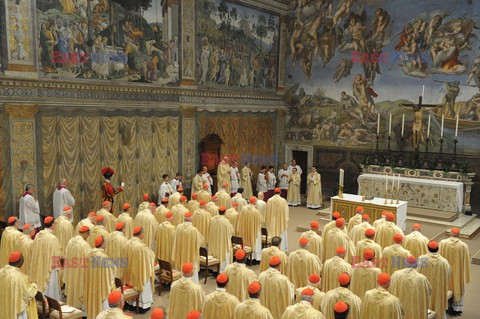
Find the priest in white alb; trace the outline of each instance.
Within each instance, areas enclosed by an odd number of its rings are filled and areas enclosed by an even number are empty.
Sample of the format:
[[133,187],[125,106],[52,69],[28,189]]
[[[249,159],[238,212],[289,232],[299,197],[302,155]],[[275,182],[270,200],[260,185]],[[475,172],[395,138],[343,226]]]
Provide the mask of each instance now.
[[[72,195],[68,189],[67,190],[68,184],[68,180],[65,178],[60,178],[59,185],[56,189],[53,194],[53,214],[55,219],[59,217],[62,213],[64,207],[68,206],[72,207],[75,205],[75,201]],[[73,222],[73,213],[70,221]]]
[[39,230],[41,226],[40,214],[40,210],[38,201],[33,196],[35,189],[33,185],[27,183],[25,193],[21,197],[19,203],[19,211],[20,227],[26,224],[30,224]]
[[214,217],[210,222],[209,232],[208,237],[208,253],[216,258],[220,261],[220,273],[224,272],[226,267],[231,263],[233,259],[232,252],[232,247],[231,238],[233,235],[234,230],[232,224],[225,217],[225,213],[226,209],[223,205],[219,209],[219,215]]
[[288,204],[286,200],[280,196],[281,188],[274,188],[274,195],[267,201],[265,217],[265,223],[269,237],[277,236],[282,238],[282,251],[287,252],[287,233],[289,218],[289,209]]
[[311,173],[307,176],[307,208],[313,209],[317,209],[323,206],[322,188],[321,181],[321,175],[317,172],[316,167],[313,166],[311,169]]
[[288,168],[288,166],[285,162],[283,165],[283,168],[279,170],[277,175],[278,177],[278,182],[279,182],[278,186],[281,190],[281,192],[280,194],[282,198],[287,199],[287,192],[289,183],[288,182],[289,173]]

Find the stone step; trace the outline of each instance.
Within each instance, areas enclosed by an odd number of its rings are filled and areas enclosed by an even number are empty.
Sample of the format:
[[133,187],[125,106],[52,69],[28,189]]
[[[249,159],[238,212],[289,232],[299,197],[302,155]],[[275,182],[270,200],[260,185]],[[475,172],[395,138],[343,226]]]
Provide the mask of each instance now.
[[[460,226],[458,225],[452,227],[460,227],[460,238],[467,239],[472,239],[479,231],[480,233],[480,219],[475,217],[471,219],[470,219],[464,224]],[[446,228],[446,235],[450,235],[451,228],[450,226],[447,230]],[[469,217],[473,217],[471,216],[466,216]]]
[[480,265],[480,250],[473,256],[472,260],[472,264]]

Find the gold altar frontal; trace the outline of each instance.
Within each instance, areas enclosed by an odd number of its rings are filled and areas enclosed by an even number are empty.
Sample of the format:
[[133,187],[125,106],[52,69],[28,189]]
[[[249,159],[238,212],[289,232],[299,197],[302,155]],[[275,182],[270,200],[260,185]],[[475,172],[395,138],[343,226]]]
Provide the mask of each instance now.
[[348,222],[349,219],[355,215],[357,206],[362,206],[366,214],[370,215],[370,223],[372,223],[376,220],[381,218],[381,213],[384,211],[392,212],[395,216],[395,222],[403,231],[405,228],[407,209],[407,202],[405,201],[394,201],[394,204],[390,204],[392,200],[388,199],[388,204],[385,204],[385,198],[375,198],[371,200],[366,200],[362,201],[362,196],[350,194],[343,194],[343,198],[336,196],[331,198],[331,212],[340,212],[343,218]]

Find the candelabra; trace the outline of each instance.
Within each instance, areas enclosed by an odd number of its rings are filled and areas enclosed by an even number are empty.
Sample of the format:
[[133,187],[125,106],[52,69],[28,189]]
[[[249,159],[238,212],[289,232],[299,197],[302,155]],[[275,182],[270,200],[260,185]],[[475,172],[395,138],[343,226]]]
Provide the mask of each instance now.
[[441,170],[443,169],[443,145],[444,141],[443,136],[441,136],[440,141],[440,148],[438,160],[437,164],[436,169]]
[[453,170],[457,170],[458,166],[457,159],[457,146],[458,140],[456,136],[453,142],[455,142],[454,143],[453,162],[451,168]]

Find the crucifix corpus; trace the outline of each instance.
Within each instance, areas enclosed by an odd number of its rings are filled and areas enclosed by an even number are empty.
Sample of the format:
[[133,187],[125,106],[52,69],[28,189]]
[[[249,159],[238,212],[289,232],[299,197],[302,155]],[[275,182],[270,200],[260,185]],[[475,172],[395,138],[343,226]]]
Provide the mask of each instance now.
[[[415,152],[418,152],[420,142],[425,139],[423,135],[422,129],[423,113],[424,110],[432,110],[438,107],[438,105],[434,105],[422,104],[422,95],[419,98],[418,104],[412,103],[404,103],[399,105],[403,107],[414,111],[414,120],[412,128],[413,137],[413,144]],[[427,136],[428,138],[430,134],[428,127]]]

